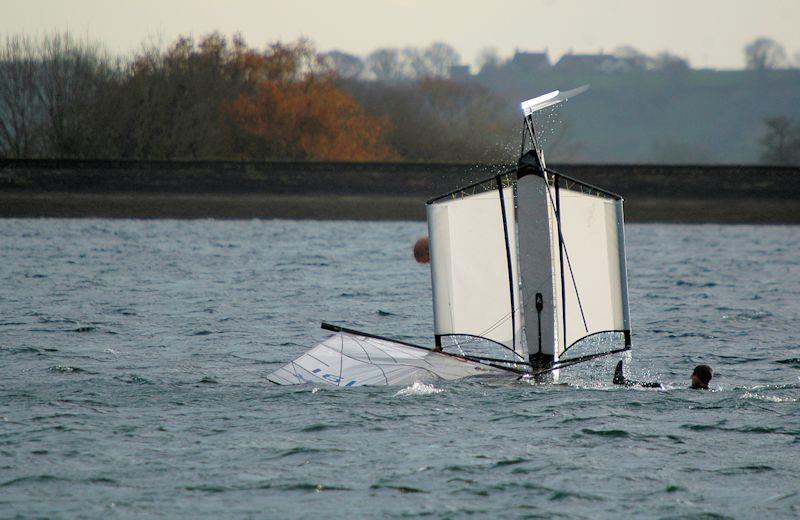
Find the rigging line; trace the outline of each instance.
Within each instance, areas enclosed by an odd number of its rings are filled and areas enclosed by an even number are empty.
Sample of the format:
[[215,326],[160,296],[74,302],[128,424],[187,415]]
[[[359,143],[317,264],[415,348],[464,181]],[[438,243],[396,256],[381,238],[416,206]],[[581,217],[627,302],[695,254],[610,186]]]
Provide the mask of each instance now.
[[566,300],[564,273],[564,244],[561,223],[560,190],[558,182],[558,177],[554,175],[555,191],[556,213],[558,236],[560,268],[560,274],[562,303],[562,311],[563,341],[566,346],[567,329]]
[[[575,277],[567,247],[561,231],[561,226],[560,209],[556,214],[558,225],[559,241],[563,249],[563,253],[566,257],[567,261],[567,265],[569,270],[582,319],[586,332],[589,332],[587,323]],[[551,204],[556,205],[550,192],[549,185],[545,182],[546,189],[548,190],[548,197],[550,198]],[[562,297],[564,297],[563,278],[563,259],[562,262]],[[564,327],[565,343],[566,346],[566,327]],[[555,173],[554,176],[557,176],[561,174]],[[553,179],[557,183],[557,177]],[[558,199],[558,188],[557,190],[557,201]],[[564,309],[564,314],[566,314]]]
[[514,308],[511,312],[507,313],[502,316],[495,322],[482,332],[476,336],[480,337],[483,336],[493,331],[506,322],[507,322],[513,313],[519,310],[519,306]]
[[[499,327],[508,321],[512,314],[518,312],[522,307],[521,301],[512,311],[503,315],[495,322],[478,334],[468,334],[458,333],[444,334],[439,336],[465,336],[473,338],[462,342],[466,344],[483,340],[491,341],[497,343],[497,342],[486,337],[485,336]],[[514,350],[504,345],[501,346],[510,350],[519,356],[519,354]],[[529,295],[529,292],[524,294]]]
[[337,386],[341,386],[342,374],[343,370],[344,348],[344,335],[339,336],[341,340],[340,357],[340,362],[339,379],[337,382]]
[[507,217],[504,194],[503,195],[504,188],[502,184],[501,176],[497,174],[496,181],[498,185],[498,189],[502,218],[506,255],[509,284],[509,290],[511,313],[512,335],[512,349],[516,352],[516,330],[515,309],[516,307],[514,295],[514,290],[513,267],[511,255],[509,237]]

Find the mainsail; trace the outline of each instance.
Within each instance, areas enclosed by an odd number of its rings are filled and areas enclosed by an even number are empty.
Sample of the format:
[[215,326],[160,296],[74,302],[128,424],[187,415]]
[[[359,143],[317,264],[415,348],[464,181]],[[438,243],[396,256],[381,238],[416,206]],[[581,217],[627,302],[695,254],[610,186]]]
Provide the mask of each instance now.
[[[336,333],[290,363],[273,372],[267,379],[278,384],[323,383],[337,386],[402,385],[433,378],[449,380],[471,376],[509,373],[537,375],[630,348],[630,323],[627,295],[622,197],[548,169],[533,121],[534,113],[586,90],[586,86],[566,92],[555,91],[521,103],[524,115],[523,150],[529,137],[532,148],[521,156],[516,168],[428,201],[427,206],[433,298],[435,350],[323,323],[323,327]],[[624,341],[621,348],[569,358],[562,357],[569,348],[602,333]]]
[[450,380],[479,375],[495,375],[507,373],[500,369],[448,354],[435,352],[423,347],[376,337],[372,335],[328,325],[327,328],[339,331],[335,335],[330,336],[306,353],[270,374],[267,379],[277,384],[286,385],[306,383],[315,383],[346,387],[372,385],[410,385],[417,381]]
[[513,186],[501,187],[503,178],[490,180],[494,185],[494,189],[473,194],[442,199],[428,205],[427,210],[431,264],[435,334],[437,345],[448,344],[449,337],[483,338],[511,351],[521,360],[525,360],[522,338],[522,322],[519,304],[519,278],[517,272],[516,218],[514,207],[515,196]]

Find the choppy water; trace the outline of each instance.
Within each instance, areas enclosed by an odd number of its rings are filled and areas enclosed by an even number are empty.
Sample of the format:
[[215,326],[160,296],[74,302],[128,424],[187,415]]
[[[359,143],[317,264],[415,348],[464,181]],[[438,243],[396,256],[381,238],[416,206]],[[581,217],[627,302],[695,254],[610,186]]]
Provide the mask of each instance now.
[[[381,517],[692,517],[783,518],[800,516],[800,227],[629,225],[628,258],[635,349],[629,363],[630,376],[665,381],[666,391],[615,388],[608,384],[616,358],[562,373],[570,387],[465,381],[428,387],[353,389],[272,386],[263,376],[325,335],[318,327],[322,319],[428,344],[432,329],[429,273],[411,260],[410,244],[425,231],[422,223],[212,221],[3,220],[0,229],[0,517],[186,518]],[[717,369],[712,393],[685,389],[692,366],[703,361]]]

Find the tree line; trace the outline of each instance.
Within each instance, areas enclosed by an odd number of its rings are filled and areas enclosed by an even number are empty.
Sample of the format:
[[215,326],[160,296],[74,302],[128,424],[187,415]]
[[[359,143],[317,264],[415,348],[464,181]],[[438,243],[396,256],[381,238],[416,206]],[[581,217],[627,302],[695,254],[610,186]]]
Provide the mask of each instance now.
[[[480,161],[505,162],[514,160],[518,144],[509,141],[518,126],[517,100],[548,87],[598,81],[594,97],[601,106],[583,112],[588,121],[563,120],[548,137],[548,149],[556,160],[574,160],[588,139],[598,137],[586,129],[609,124],[603,117],[604,104],[618,96],[616,73],[596,73],[594,77],[525,70],[492,51],[481,52],[480,73],[454,80],[453,67],[465,72],[459,54],[447,44],[437,42],[426,47],[380,48],[363,58],[338,51],[321,53],[307,40],[272,44],[260,49],[248,45],[239,35],[227,37],[215,32],[200,38],[180,37],[167,46],[146,45],[128,57],[111,56],[101,45],[60,32],[37,39],[17,34],[0,41],[0,157],[42,157],[151,159]],[[798,164],[800,144],[798,125],[790,116],[764,118],[760,141],[761,161],[774,164]],[[650,58],[631,47],[621,47],[613,55],[654,76],[646,81],[687,89],[688,62],[666,52]],[[787,65],[786,51],[774,41],[759,38],[745,48],[749,68],[757,72]],[[695,157],[700,153],[679,142],[657,141],[657,161],[680,161],[680,156]],[[644,86],[636,83],[625,87],[638,93]],[[626,76],[625,83],[642,81],[639,76]],[[665,103],[661,94],[656,93],[652,102]],[[603,147],[621,152],[613,142]]]
[[163,49],[152,45],[124,58],[112,57],[99,45],[61,33],[35,39],[22,35],[8,36],[0,48],[0,156],[148,159],[357,160],[485,160],[496,158],[505,123],[498,119],[500,100],[483,87],[454,83],[442,73],[448,59],[435,47],[417,57],[418,80],[397,84],[358,81],[343,73],[334,57],[323,55],[307,40],[271,44],[262,49],[251,47],[239,36],[227,37],[215,32],[201,38],[181,37]]

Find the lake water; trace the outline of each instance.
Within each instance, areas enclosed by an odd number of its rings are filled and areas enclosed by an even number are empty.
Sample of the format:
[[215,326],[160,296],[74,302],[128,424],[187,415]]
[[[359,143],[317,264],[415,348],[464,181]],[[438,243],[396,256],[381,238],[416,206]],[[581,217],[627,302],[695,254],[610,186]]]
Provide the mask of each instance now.
[[[264,376],[326,335],[318,326],[321,320],[430,345],[432,332],[429,270],[413,261],[410,248],[426,227],[412,222],[2,220],[0,234],[0,517],[183,518],[385,518],[408,517],[787,518],[800,516],[800,227],[630,225],[626,228],[634,350],[627,360],[630,377],[663,380],[667,390],[626,389],[609,385],[617,356],[562,372],[568,386],[466,381],[411,388],[276,387]],[[686,390],[692,366],[707,362],[716,370],[711,392]]]

